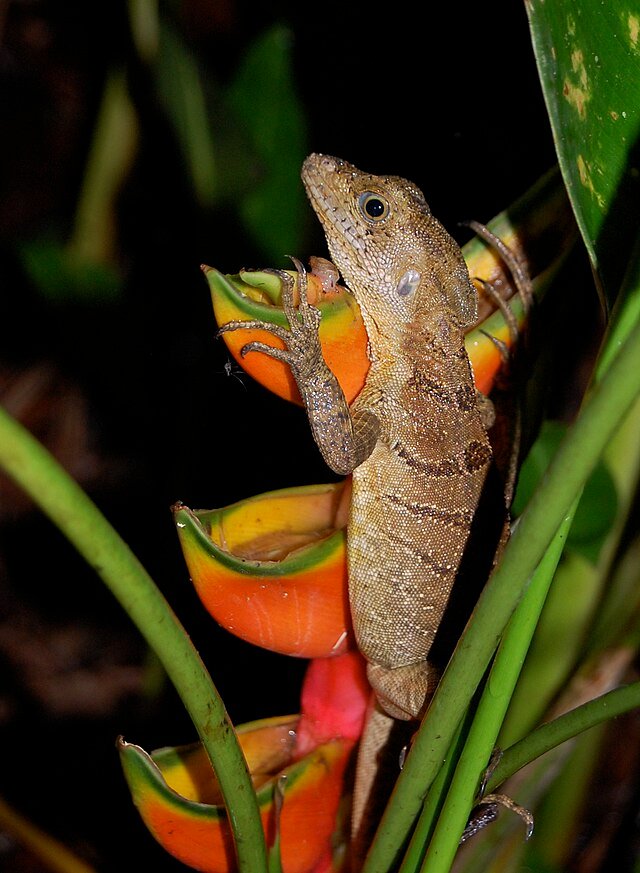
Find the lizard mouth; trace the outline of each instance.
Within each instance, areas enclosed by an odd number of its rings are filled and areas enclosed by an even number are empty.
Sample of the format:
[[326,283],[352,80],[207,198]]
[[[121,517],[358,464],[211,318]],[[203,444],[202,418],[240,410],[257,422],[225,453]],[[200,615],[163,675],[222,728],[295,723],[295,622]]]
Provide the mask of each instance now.
[[348,208],[350,193],[340,181],[354,169],[350,164],[340,159],[318,154],[312,154],[305,161],[302,168],[301,177],[311,204],[323,227],[332,258],[344,277],[343,265],[348,261],[349,249],[365,254],[365,237],[359,233]]
[[303,180],[310,175],[318,175],[323,176],[328,173],[331,174],[340,171],[355,171],[355,168],[342,159],[318,153],[313,153],[307,157],[303,163],[301,172]]

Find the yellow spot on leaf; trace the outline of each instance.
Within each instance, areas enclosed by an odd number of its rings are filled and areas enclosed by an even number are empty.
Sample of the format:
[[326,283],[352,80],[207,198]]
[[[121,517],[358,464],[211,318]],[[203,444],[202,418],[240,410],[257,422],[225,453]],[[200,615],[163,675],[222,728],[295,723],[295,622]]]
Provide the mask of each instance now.
[[632,45],[634,49],[638,49],[638,41],[640,33],[640,17],[630,14],[628,17],[629,34]]
[[591,98],[588,75],[584,61],[584,55],[580,49],[575,49],[571,54],[571,62],[574,78],[566,77],[563,86],[563,93],[568,102],[577,110],[581,119],[586,118],[586,105]]
[[576,161],[581,183],[591,194],[595,198],[600,209],[604,208],[604,198],[596,191],[591,174],[591,167],[584,159],[582,155],[578,155]]
[[572,68],[574,72],[578,74],[580,83],[583,88],[587,88],[588,80],[586,69],[584,63],[584,57],[582,51],[577,49],[572,52],[571,58]]
[[590,95],[581,88],[571,83],[568,78],[564,81],[563,93],[568,102],[576,108],[580,117],[583,119],[586,117],[586,104],[590,98]]

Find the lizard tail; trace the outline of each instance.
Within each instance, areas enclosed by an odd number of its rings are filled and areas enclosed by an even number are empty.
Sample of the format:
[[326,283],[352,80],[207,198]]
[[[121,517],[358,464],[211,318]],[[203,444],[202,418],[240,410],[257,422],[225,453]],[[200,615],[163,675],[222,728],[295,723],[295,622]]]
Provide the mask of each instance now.
[[351,872],[356,873],[362,865],[376,828],[401,768],[401,757],[416,728],[416,722],[396,720],[383,711],[372,694],[365,722],[365,728],[359,744],[351,818]]

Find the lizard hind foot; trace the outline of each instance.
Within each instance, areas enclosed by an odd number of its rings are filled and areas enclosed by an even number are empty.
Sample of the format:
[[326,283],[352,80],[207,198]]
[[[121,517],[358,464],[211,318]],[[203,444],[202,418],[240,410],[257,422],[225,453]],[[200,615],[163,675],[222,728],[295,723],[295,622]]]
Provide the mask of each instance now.
[[460,845],[495,821],[498,815],[498,807],[502,806],[519,816],[525,826],[525,841],[529,841],[534,829],[534,818],[530,810],[518,804],[505,794],[487,794],[474,808],[460,839]]
[[526,266],[517,253],[487,227],[479,222],[472,220],[461,222],[470,228],[489,246],[497,253],[512,275],[517,292],[521,299],[525,313],[529,312],[533,304],[533,285]]
[[426,705],[435,690],[439,677],[438,673],[426,660],[397,668],[386,668],[378,664],[368,663],[367,668],[367,676],[376,694],[379,704],[386,713],[395,719],[404,720],[419,719],[422,715]]

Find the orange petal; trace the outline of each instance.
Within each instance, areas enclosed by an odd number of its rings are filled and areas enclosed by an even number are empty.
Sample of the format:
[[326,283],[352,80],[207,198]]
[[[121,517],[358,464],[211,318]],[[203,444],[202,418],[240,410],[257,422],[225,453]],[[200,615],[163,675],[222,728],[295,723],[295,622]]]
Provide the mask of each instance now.
[[[258,791],[259,808],[268,844],[272,844],[278,828],[284,873],[314,873],[330,859],[339,821],[338,814],[345,770],[354,742],[346,740],[329,741],[292,765],[288,759],[297,720],[287,717],[258,722],[238,728],[238,738],[244,750],[248,739],[261,748],[272,745],[271,760],[278,769],[261,773],[262,784]],[[232,839],[224,808],[218,802],[216,780],[200,745],[162,749],[149,755],[139,747],[120,740],[118,744],[122,764],[135,804],[152,835],[173,856],[194,869],[211,873],[230,873],[236,868]],[[278,783],[283,787],[284,798],[277,825],[273,793]],[[286,780],[279,783],[279,777],[285,775]]]
[[180,504],[174,507],[174,516],[182,548],[192,581],[205,607],[218,623],[237,636],[262,647],[285,654],[312,658],[339,654],[347,648],[349,623],[344,529],[349,496],[348,481],[335,484],[284,489],[244,500],[223,509],[195,512]]

